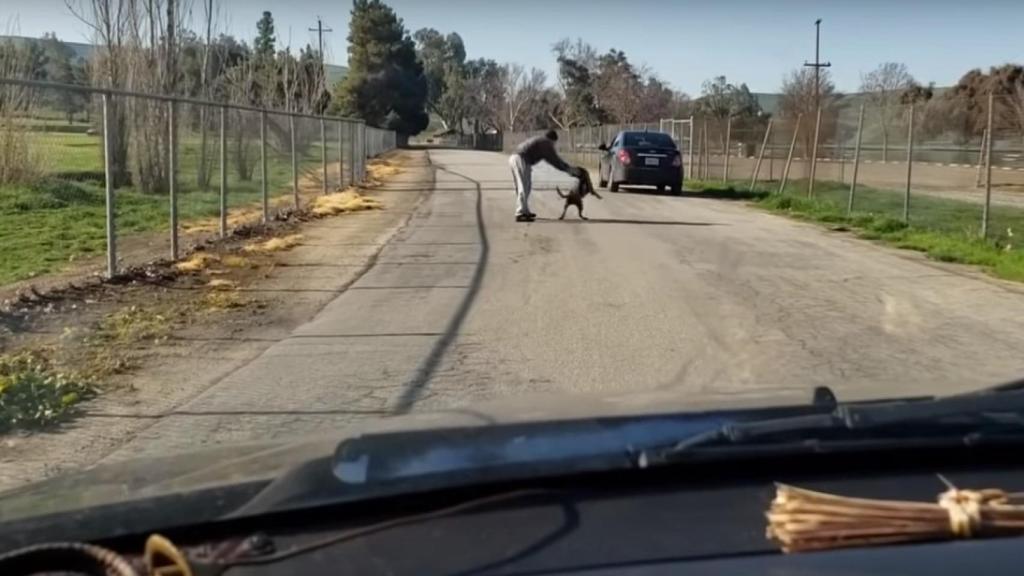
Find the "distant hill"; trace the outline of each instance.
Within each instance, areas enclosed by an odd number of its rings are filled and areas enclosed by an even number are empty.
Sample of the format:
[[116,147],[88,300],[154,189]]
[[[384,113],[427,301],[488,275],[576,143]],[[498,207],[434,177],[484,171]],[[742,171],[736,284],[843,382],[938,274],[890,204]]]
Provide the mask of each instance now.
[[[753,93],[759,104],[764,112],[773,115],[777,113],[781,102],[782,93]],[[851,93],[844,93],[842,99],[842,107],[846,108],[853,107],[859,107],[865,98],[865,93],[853,92]],[[934,87],[933,98],[938,98],[953,87]]]

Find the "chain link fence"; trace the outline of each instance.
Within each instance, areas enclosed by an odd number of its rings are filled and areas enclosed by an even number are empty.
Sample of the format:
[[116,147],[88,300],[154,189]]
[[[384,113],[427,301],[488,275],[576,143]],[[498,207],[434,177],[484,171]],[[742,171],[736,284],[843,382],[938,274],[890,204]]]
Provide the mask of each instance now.
[[163,258],[177,259],[189,246],[307,206],[314,198],[364,181],[366,160],[396,147],[396,134],[351,119],[308,115],[204,101],[22,80],[0,78],[0,285],[61,270],[112,275],[125,268]]
[[[559,132],[559,150],[569,161],[594,168],[603,153],[596,146],[610,142],[620,130],[661,131],[671,135],[681,150],[687,187],[695,189],[724,183],[739,190],[815,198],[850,216],[861,214],[880,216],[921,229],[987,238],[1009,250],[1024,231],[1024,99],[1007,95],[983,96],[970,104],[940,97],[913,104],[874,104],[861,97],[851,97],[801,114],[778,114],[754,118],[726,118],[701,116],[651,123],[577,127]],[[503,135],[503,150],[511,153],[520,142],[543,131]]]

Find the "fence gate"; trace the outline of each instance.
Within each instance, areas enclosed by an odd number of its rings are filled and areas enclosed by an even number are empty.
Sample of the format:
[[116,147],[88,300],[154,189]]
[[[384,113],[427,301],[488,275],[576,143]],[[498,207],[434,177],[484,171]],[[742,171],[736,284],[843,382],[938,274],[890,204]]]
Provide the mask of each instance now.
[[683,119],[671,118],[659,120],[659,131],[669,134],[676,143],[686,163],[685,178],[689,179],[693,173],[694,152],[693,141],[694,136],[693,123],[693,117]]

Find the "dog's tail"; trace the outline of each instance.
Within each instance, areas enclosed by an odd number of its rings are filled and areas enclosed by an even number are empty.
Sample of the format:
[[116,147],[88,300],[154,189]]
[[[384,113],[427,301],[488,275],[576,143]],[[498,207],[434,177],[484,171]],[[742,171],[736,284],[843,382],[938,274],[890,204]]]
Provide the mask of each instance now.
[[558,186],[556,186],[556,192],[562,199],[567,198],[567,195],[563,194]]

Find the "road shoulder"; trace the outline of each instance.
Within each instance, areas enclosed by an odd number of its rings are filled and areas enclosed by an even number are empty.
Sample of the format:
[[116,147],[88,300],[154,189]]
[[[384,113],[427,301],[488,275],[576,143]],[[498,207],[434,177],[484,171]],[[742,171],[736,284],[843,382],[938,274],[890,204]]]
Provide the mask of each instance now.
[[[217,270],[206,270],[188,282],[176,282],[160,287],[126,288],[117,298],[120,308],[141,309],[179,309],[177,301],[209,300],[226,304],[205,308],[201,313],[134,351],[130,372],[112,377],[106,393],[83,405],[81,416],[57,428],[40,433],[0,435],[0,490],[92,465],[225,378],[243,368],[312,317],[342,293],[371,266],[382,249],[405,224],[432,188],[433,170],[424,151],[400,151],[388,159],[402,170],[359,192],[380,203],[383,209],[354,212],[305,222],[290,231],[299,244],[285,251],[252,256],[261,263],[240,281],[224,281],[225,291],[210,289],[218,283]],[[69,313],[68,322],[82,322],[81,314]]]

